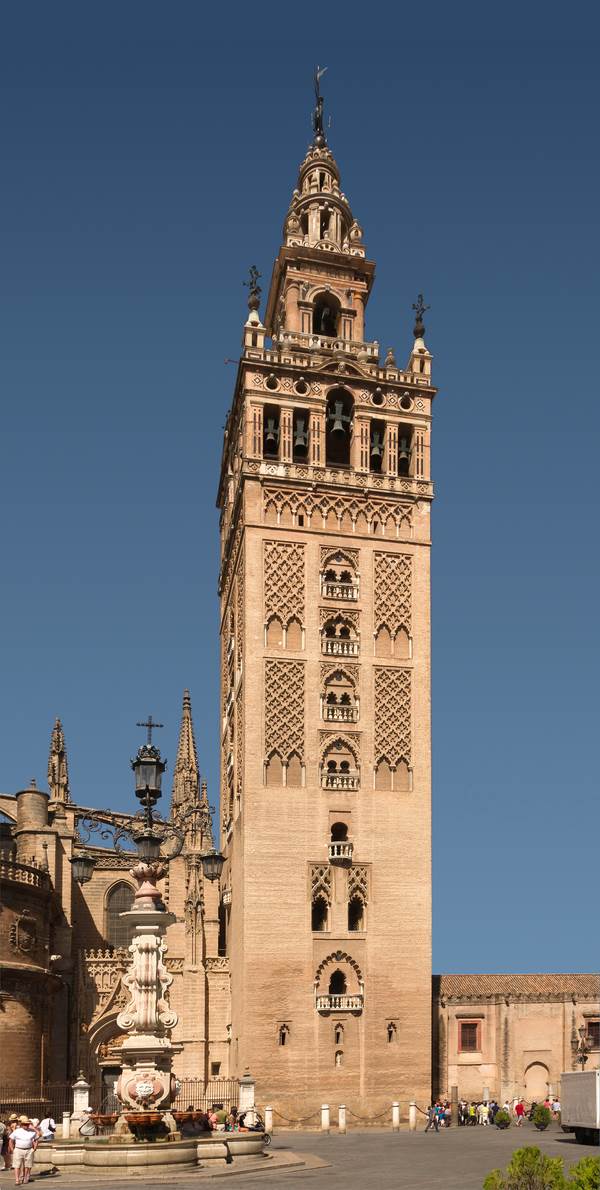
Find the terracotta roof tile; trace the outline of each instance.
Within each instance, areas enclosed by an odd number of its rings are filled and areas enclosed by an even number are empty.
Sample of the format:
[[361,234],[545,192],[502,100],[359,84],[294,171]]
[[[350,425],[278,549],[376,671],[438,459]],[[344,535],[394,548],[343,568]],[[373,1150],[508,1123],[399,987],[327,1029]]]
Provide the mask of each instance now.
[[550,996],[566,994],[579,996],[600,998],[600,974],[580,973],[482,974],[444,974],[434,977],[434,994],[450,997],[463,997],[503,995],[520,996]]

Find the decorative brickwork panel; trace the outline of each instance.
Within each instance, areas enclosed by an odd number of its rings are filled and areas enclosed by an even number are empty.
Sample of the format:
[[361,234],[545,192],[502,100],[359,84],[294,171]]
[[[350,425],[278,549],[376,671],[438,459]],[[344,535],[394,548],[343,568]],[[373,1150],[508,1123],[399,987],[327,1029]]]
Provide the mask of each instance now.
[[376,667],[374,671],[375,689],[375,765],[386,759],[393,768],[403,759],[410,768],[411,762],[411,674],[409,670],[403,669]]
[[394,638],[402,627],[411,636],[412,600],[412,557],[407,555],[376,552],[374,556],[374,628],[375,634],[382,626],[386,626]]
[[310,870],[311,880],[311,898],[313,902],[320,896],[324,897],[328,905],[331,905],[331,868],[327,865],[312,865]]
[[304,627],[305,617],[305,566],[304,545],[293,543],[267,541],[264,545],[264,596],[265,622],[273,615],[278,616],[285,627],[294,616]]
[[241,550],[238,566],[236,589],[236,641],[237,671],[241,669],[244,647],[245,625],[244,613],[245,583],[244,554]]
[[353,896],[359,896],[365,905],[368,903],[368,890],[369,886],[368,879],[368,868],[365,866],[353,865],[348,872],[348,897],[349,901]]
[[[300,491],[296,492],[265,487],[263,494],[263,513],[267,521],[269,514],[275,517],[278,524],[293,526],[298,524],[298,515],[304,516],[306,527],[334,529],[339,532],[367,532],[393,538],[411,536],[412,506],[394,499],[368,499],[358,493],[354,496],[322,494]],[[308,469],[297,468],[304,478],[308,478]]]
[[236,725],[236,792],[238,804],[238,809],[241,802],[243,787],[244,755],[244,733],[243,710],[243,691],[241,685],[236,700],[236,715],[235,719]]
[[265,755],[268,759],[274,752],[278,753],[282,761],[286,762],[294,752],[298,754],[300,761],[304,764],[304,663],[296,661],[265,660]]

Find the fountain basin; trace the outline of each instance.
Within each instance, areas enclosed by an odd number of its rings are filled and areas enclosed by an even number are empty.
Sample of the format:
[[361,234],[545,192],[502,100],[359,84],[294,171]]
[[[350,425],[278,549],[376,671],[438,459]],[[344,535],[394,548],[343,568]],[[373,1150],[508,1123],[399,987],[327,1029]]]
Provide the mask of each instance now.
[[56,1140],[48,1145],[46,1152],[51,1163],[59,1168],[77,1166],[84,1166],[105,1169],[107,1173],[114,1173],[115,1168],[140,1168],[162,1166],[194,1167],[215,1160],[228,1161],[262,1154],[264,1141],[262,1133],[213,1133],[209,1135],[180,1140],[169,1139],[150,1141],[136,1141],[128,1137],[108,1136],[60,1141]]

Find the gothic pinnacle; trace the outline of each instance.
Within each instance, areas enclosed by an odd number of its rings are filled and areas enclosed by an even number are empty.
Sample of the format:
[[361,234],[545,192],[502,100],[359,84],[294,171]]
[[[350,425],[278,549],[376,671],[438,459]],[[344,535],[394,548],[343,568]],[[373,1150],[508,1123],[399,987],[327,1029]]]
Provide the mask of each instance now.
[[60,718],[57,717],[51,735],[48,768],[48,782],[51,800],[57,802],[68,803],[70,799],[67,756],[64,732]]
[[190,804],[198,799],[199,787],[199,778],[197,754],[192,717],[190,691],[186,688],[183,694],[182,715],[176,761],[174,768],[174,773],[172,797],[172,805],[173,809],[184,804]]

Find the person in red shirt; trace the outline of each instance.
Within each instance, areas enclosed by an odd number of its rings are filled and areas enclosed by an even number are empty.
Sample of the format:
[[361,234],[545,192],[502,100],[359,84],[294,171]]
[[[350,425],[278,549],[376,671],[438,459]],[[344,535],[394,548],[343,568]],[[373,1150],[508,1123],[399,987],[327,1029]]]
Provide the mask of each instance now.
[[525,1112],[524,1104],[520,1099],[515,1106],[516,1124],[518,1126],[522,1126]]

